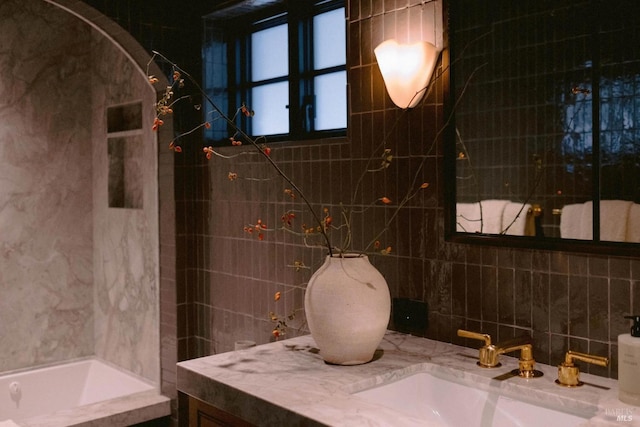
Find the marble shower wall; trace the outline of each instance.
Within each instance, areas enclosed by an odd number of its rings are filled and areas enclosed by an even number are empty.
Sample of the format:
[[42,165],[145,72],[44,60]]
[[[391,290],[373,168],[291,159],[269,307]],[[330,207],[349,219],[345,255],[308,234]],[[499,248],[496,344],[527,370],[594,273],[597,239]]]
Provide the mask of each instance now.
[[[0,297],[0,372],[94,355],[155,381],[159,380],[157,156],[155,137],[149,128],[155,94],[146,83],[146,79],[108,39],[79,19],[43,0],[3,0],[0,4],[0,28],[4,29],[0,43],[0,157]],[[139,182],[126,183],[142,196],[137,209],[110,208],[108,202],[109,173],[108,142],[110,137],[142,146],[128,151],[139,158],[129,158],[126,163],[138,169]],[[141,102],[143,128],[107,134],[106,107]]]
[[[129,60],[109,40],[94,31],[92,50],[94,57],[92,75],[93,117],[93,158],[94,182],[93,201],[94,217],[95,351],[98,356],[154,381],[159,381],[159,309],[158,304],[159,260],[157,162],[158,155],[155,135],[151,129],[154,116],[155,91],[151,89],[146,76],[135,69]],[[124,146],[120,167],[124,172],[120,179],[112,173],[114,164],[108,160],[109,147],[115,144]],[[107,124],[105,109],[109,112],[140,110],[142,121],[134,114],[132,119],[125,112],[123,120],[132,124],[122,126]],[[119,188],[125,193],[124,206],[110,204],[109,189]]]
[[0,372],[93,354],[93,229],[91,146],[91,118],[90,75],[91,40],[89,27],[65,13],[60,13],[40,0],[5,0],[0,3],[0,71],[3,77],[0,81],[0,342]]

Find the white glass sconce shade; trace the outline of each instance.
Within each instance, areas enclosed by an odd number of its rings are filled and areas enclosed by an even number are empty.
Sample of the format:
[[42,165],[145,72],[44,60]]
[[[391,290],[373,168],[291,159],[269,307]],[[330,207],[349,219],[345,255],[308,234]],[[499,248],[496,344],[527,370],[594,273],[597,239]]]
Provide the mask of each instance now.
[[411,44],[401,44],[392,38],[377,46],[374,51],[388,94],[395,105],[401,108],[413,108],[422,98],[430,81],[440,51],[432,43],[424,41]]

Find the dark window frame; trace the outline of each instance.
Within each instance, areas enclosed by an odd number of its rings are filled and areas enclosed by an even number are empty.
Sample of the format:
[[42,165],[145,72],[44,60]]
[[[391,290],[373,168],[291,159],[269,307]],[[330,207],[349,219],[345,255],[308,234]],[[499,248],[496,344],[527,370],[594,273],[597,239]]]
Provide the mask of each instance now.
[[[314,99],[314,77],[338,71],[346,71],[346,57],[344,64],[323,69],[313,70],[313,17],[319,14],[342,8],[346,9],[344,0],[296,0],[238,16],[230,19],[217,19],[213,21],[218,34],[217,47],[224,45],[226,65],[224,94],[219,90],[209,89],[205,80],[204,86],[209,95],[224,112],[231,116],[244,104],[251,108],[251,88],[262,84],[289,81],[289,133],[267,136],[268,142],[285,141],[301,141],[346,136],[347,128],[324,130],[313,130]],[[250,82],[251,54],[251,33],[283,24],[288,23],[289,53],[289,71],[288,75],[258,82]],[[233,130],[219,120],[205,135],[208,142],[217,145],[226,145]],[[251,119],[238,113],[235,124],[252,137],[260,137],[252,134],[250,125]],[[205,61],[204,75],[207,76],[206,63],[207,45],[213,42],[205,40],[203,54]]]

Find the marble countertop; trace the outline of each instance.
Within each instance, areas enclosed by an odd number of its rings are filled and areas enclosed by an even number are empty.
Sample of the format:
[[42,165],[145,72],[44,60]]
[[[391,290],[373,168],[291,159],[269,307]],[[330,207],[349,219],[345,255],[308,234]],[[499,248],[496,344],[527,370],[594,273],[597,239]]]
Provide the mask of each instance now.
[[[617,398],[617,381],[610,379],[581,373],[581,380],[588,384],[582,387],[569,389],[555,385],[558,368],[536,363],[536,368],[544,373],[543,377],[532,379],[513,377],[499,380],[495,379],[517,368],[517,358],[501,356],[501,368],[484,369],[477,366],[477,350],[389,331],[385,336],[372,362],[354,366],[337,366],[324,363],[311,336],[299,337],[242,350],[185,361],[178,364],[177,387],[180,391],[242,418],[256,425],[400,426],[424,425],[419,420],[383,406],[367,402],[353,393],[418,372],[438,371],[493,390],[499,389],[501,394],[516,396],[529,402],[554,408],[561,408],[577,414],[598,411],[585,425],[594,426],[640,426],[640,409],[620,402]],[[618,420],[619,415],[626,416],[625,421]]]

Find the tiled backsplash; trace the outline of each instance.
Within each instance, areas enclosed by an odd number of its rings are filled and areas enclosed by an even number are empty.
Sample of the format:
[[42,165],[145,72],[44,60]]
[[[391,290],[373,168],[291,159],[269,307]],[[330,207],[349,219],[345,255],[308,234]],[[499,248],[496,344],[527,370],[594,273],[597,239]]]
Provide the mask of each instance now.
[[[629,332],[629,322],[622,316],[640,309],[640,294],[637,282],[640,277],[640,261],[626,258],[600,257],[557,252],[467,247],[466,263],[453,262],[452,275],[452,326],[481,330],[502,340],[522,333],[533,333],[535,345],[534,354],[537,361],[553,365],[560,363],[567,349],[613,357],[609,369],[584,365],[583,370],[600,375],[616,377],[617,371],[617,335]],[[444,328],[444,336],[435,336],[446,341],[448,323]],[[453,337],[453,342],[464,344],[464,339]],[[449,322],[448,315],[442,321]]]

